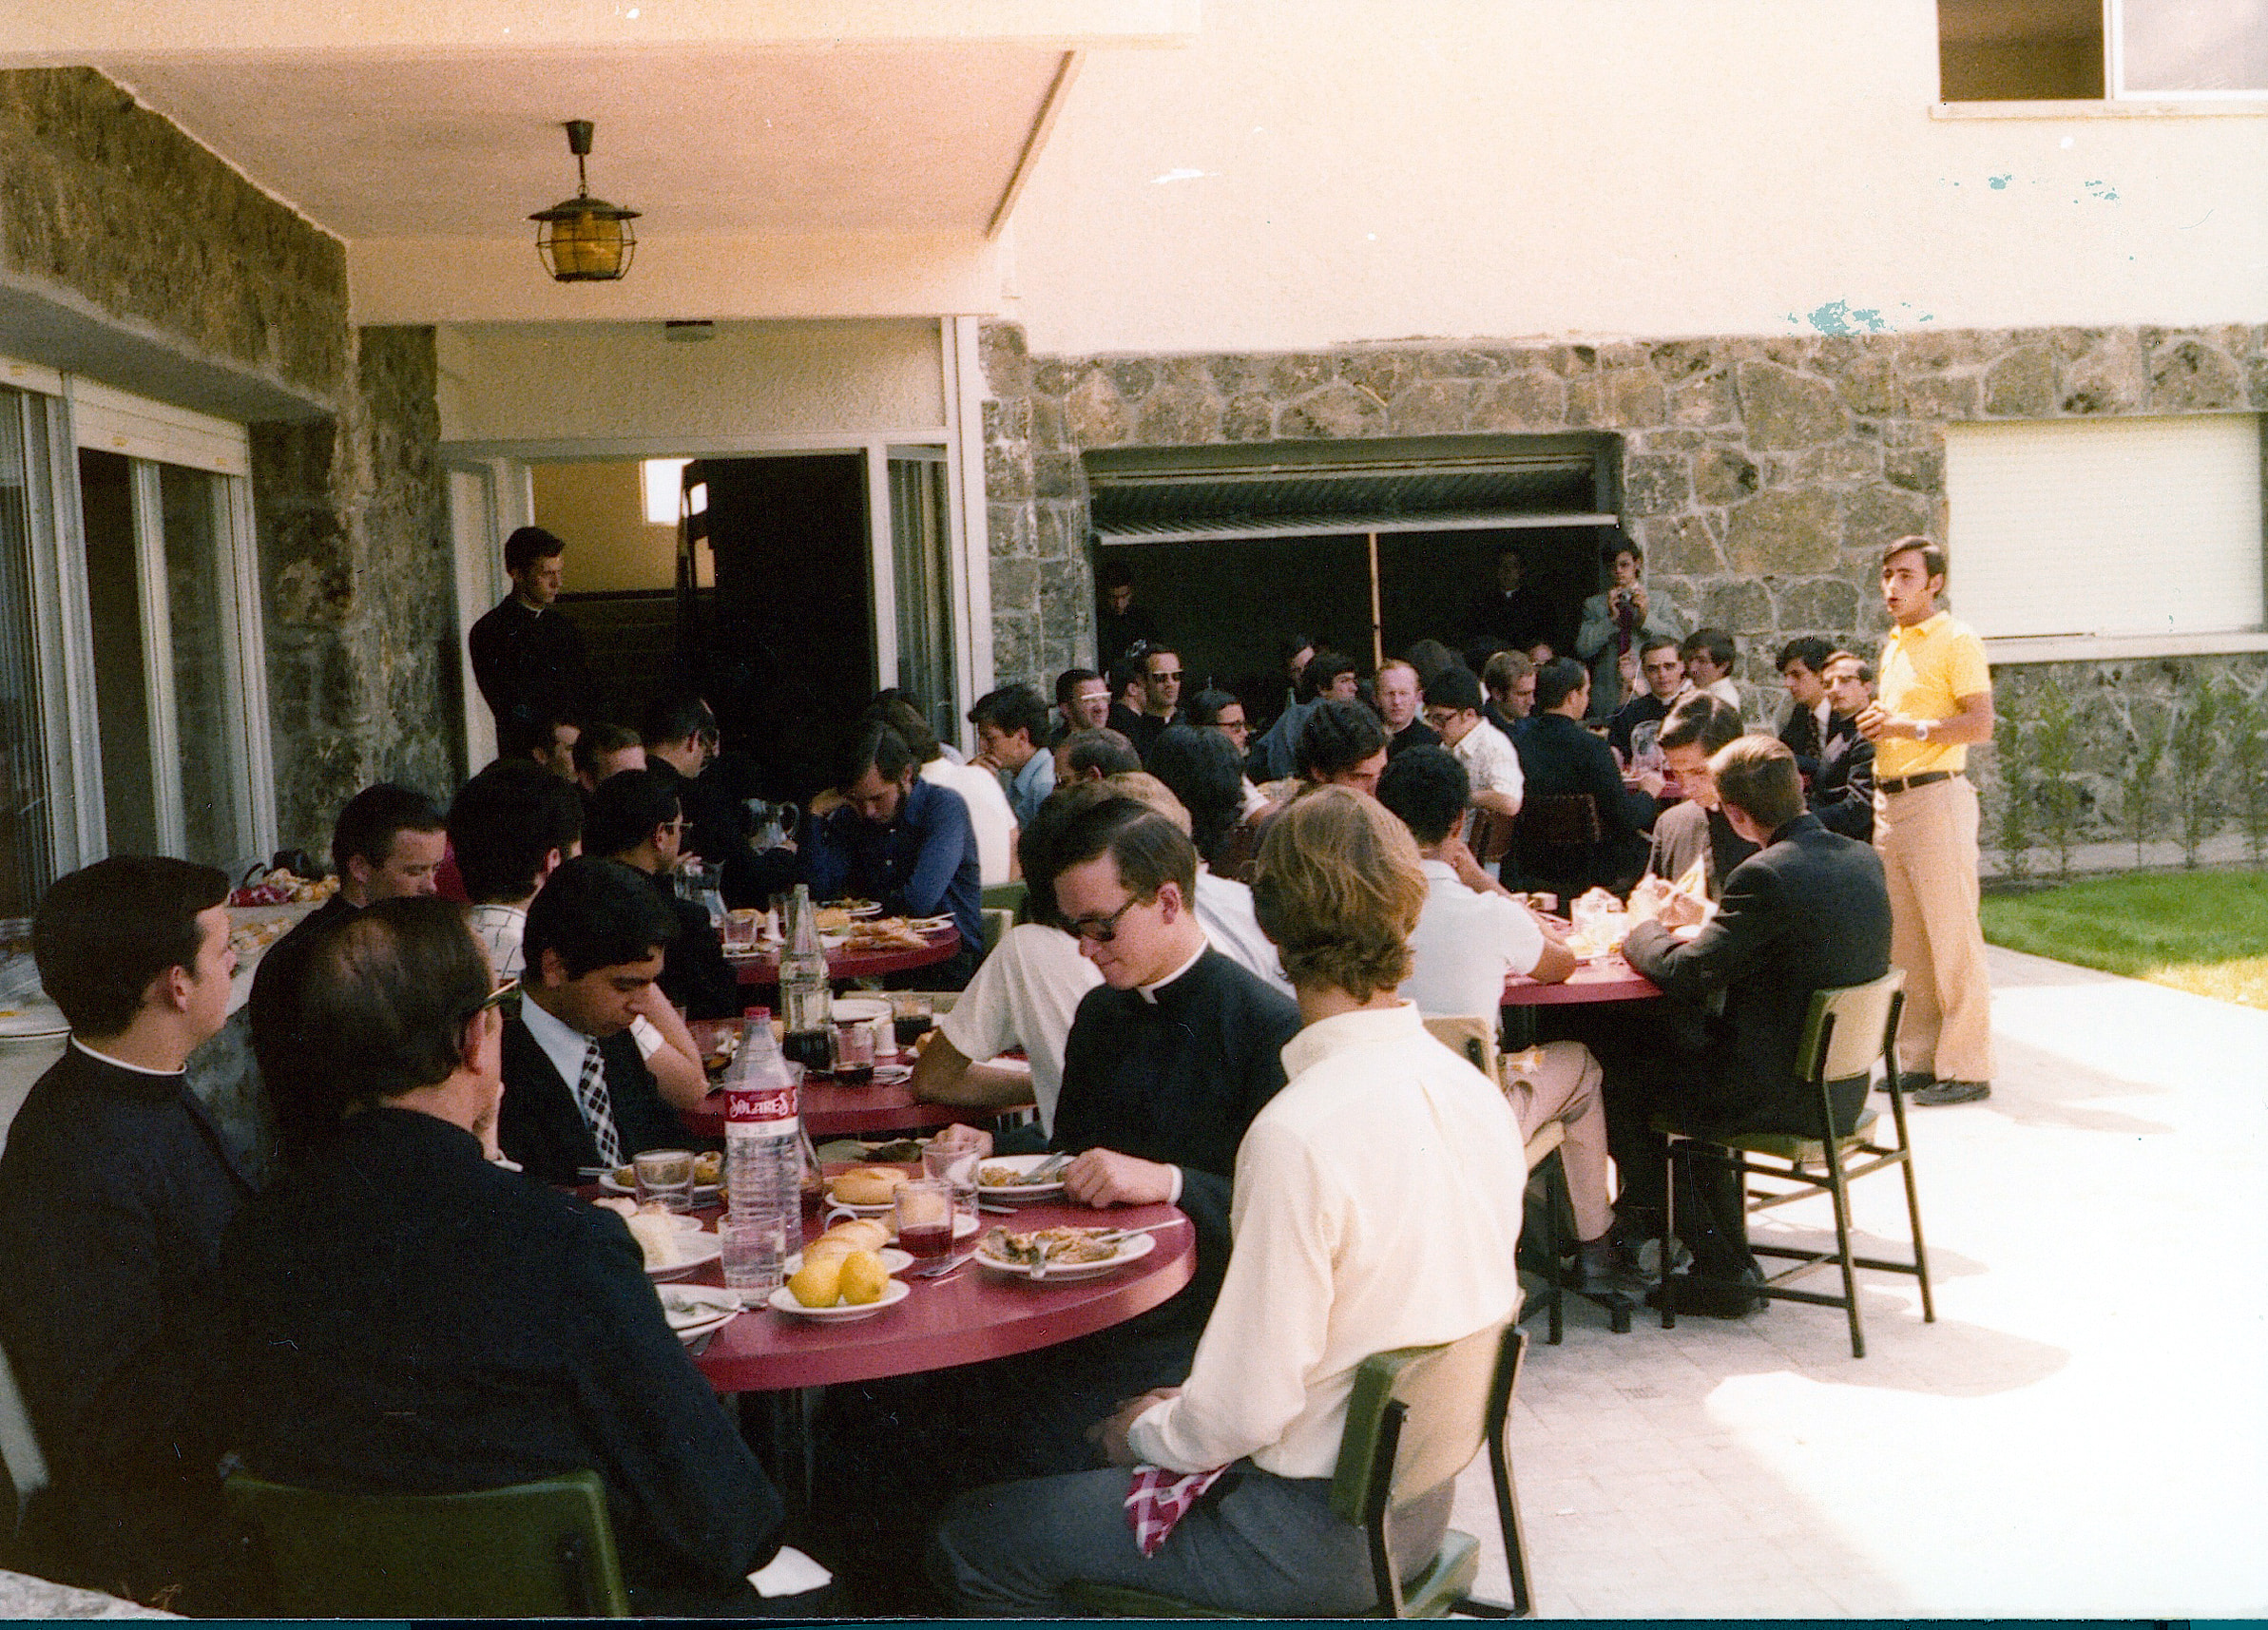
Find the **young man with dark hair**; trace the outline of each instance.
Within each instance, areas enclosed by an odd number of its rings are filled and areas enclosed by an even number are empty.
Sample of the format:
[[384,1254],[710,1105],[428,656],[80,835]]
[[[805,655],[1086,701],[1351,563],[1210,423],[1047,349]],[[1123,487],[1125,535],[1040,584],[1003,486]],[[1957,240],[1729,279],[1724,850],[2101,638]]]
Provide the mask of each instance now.
[[1179,699],[1185,672],[1180,655],[1168,646],[1152,644],[1136,652],[1144,683],[1140,711],[1124,716],[1113,715],[1112,722],[1134,745],[1138,753],[1145,755],[1159,734],[1170,724],[1180,721]]
[[1359,665],[1351,658],[1330,649],[1316,649],[1301,667],[1294,700],[1250,748],[1251,772],[1256,779],[1269,782],[1297,775],[1297,742],[1311,714],[1325,700],[1355,702],[1359,693]]
[[993,772],[1001,777],[1018,826],[1028,826],[1055,786],[1055,763],[1048,739],[1048,709],[1036,691],[1023,684],[994,690],[979,700],[967,717],[976,728],[980,751],[971,764]]
[[1641,642],[1639,663],[1644,689],[1623,703],[1608,719],[1607,741],[1626,765],[1644,754],[1658,743],[1660,723],[1688,688],[1686,670],[1678,641],[1656,635]]
[[1486,698],[1483,716],[1510,740],[1533,711],[1535,665],[1522,650],[1501,651],[1490,658],[1481,674]]
[[623,1572],[638,1612],[758,1611],[759,1600],[744,1577],[777,1557],[785,1518],[779,1498],[662,1315],[634,1242],[619,1218],[492,1165],[483,1152],[502,1111],[502,1032],[486,959],[445,902],[398,900],[365,912],[328,934],[304,969],[300,1006],[336,1046],[324,1085],[336,1135],[246,1209],[229,1234],[219,1271],[228,1314],[220,1347],[229,1442],[252,1475],[347,1493],[442,1493],[524,1483],[587,1467],[602,1472]]
[[1375,714],[1356,701],[1320,697],[1301,726],[1296,749],[1295,774],[1309,786],[1346,785],[1372,794],[1389,757],[1389,736]]
[[651,769],[624,772],[607,779],[590,797],[587,829],[589,852],[624,863],[647,880],[657,899],[676,918],[677,930],[656,981],[668,1002],[693,1019],[711,1020],[737,1017],[742,1007],[737,974],[725,959],[719,935],[702,905],[679,897],[674,884],[686,824],[677,787],[666,777]]
[[[1518,752],[1525,772],[1528,808],[1543,798],[1586,794],[1598,815],[1600,839],[1584,850],[1555,850],[1547,857],[1555,863],[1549,874],[1535,878],[1540,885],[1572,896],[1599,885],[1618,891],[1638,876],[1645,853],[1645,832],[1655,814],[1651,796],[1625,788],[1610,748],[1582,723],[1589,704],[1590,680],[1582,665],[1569,658],[1547,663],[1537,675],[1537,710],[1519,738]],[[1532,863],[1539,854],[1523,840],[1523,859]]]
[[[1459,663],[1437,672],[1425,693],[1425,720],[1464,768],[1471,787],[1470,802],[1477,815],[1470,816],[1460,834],[1487,862],[1500,858],[1526,795],[1526,777],[1518,751],[1509,739],[1481,716],[1482,693],[1478,679]],[[1488,817],[1494,839],[1479,831],[1481,815]]]
[[[1642,899],[1624,947],[1630,966],[1696,1009],[1721,992],[1723,1008],[1699,1056],[1663,1050],[1619,1066],[1607,1096],[1624,1217],[1642,1228],[1656,1225],[1666,1194],[1662,1140],[1650,1127],[1658,1110],[1670,1106],[1687,1122],[1820,1137],[1816,1088],[1797,1080],[1795,1062],[1813,995],[1819,989],[1861,984],[1881,977],[1891,966],[1891,902],[1880,859],[1866,847],[1828,832],[1807,813],[1793,754],[1773,737],[1743,736],[1712,756],[1711,770],[1728,821],[1760,851],[1726,877],[1721,906],[1706,922],[1672,928],[1644,918]],[[1756,1276],[1738,1178],[1715,1169],[1691,1174],[1693,1204],[1684,1200],[1686,1174],[1680,1173],[1679,1233],[1702,1271],[1719,1279]],[[1745,1316],[1762,1301],[1745,1289],[1679,1296],[1679,1309],[1724,1317]],[[1834,1087],[1835,1132],[1845,1131],[1862,1109],[1869,1083],[1863,1075]]]
[[684,1133],[663,1101],[630,1026],[638,1016],[659,1025],[668,1006],[655,982],[678,923],[644,876],[618,862],[585,855],[553,870],[528,909],[522,1009],[504,1027],[502,1065],[506,1095],[497,1123],[501,1150],[539,1181],[572,1187],[586,1167],[621,1165],[644,1149],[682,1144]]
[[1660,741],[1668,772],[1677,778],[1683,799],[1659,814],[1653,827],[1646,873],[1666,883],[1681,879],[1697,860],[1703,861],[1706,894],[1713,901],[1720,896],[1722,879],[1757,850],[1756,846],[1739,834],[1722,811],[1709,765],[1712,756],[1742,734],[1739,713],[1711,695],[1697,692],[1682,698],[1662,725]]
[[1100,674],[1086,668],[1070,668],[1058,675],[1054,689],[1057,718],[1049,746],[1081,730],[1104,728],[1107,723],[1111,699],[1109,684]]
[[553,776],[571,781],[574,777],[574,751],[582,732],[576,722],[535,712],[526,704],[517,704],[496,719],[498,761],[530,761]]
[[505,760],[479,773],[460,791],[449,813],[448,835],[472,908],[468,920],[502,977],[517,977],[522,966],[521,946],[527,906],[549,872],[582,851],[584,802],[578,790],[543,771],[518,761]]
[[[1151,755],[1150,771],[1184,808],[1192,824],[1191,839],[1200,856],[1193,905],[1214,947],[1288,996],[1293,994],[1274,949],[1259,927],[1248,884],[1220,873],[1224,864],[1233,863],[1246,784],[1240,769],[1240,757],[1221,731],[1175,726],[1162,735]],[[1366,757],[1354,773],[1360,774],[1370,761]]]
[[[949,756],[918,699],[899,688],[879,693],[864,713],[861,722],[884,724],[896,731],[913,756],[919,779],[956,793],[966,807],[976,844],[982,887],[990,888],[1016,878],[1015,847],[1019,823],[997,773],[989,767],[960,761],[956,756]],[[820,814],[830,802],[823,794],[814,806]]]
[[577,738],[573,752],[576,784],[586,793],[591,792],[608,777],[623,770],[647,768],[647,759],[640,733],[613,721],[592,721]]
[[1651,596],[1642,578],[1644,557],[1637,545],[1620,532],[1612,532],[1601,548],[1601,561],[1610,579],[1607,588],[1585,601],[1574,649],[1590,665],[1592,711],[1598,717],[1609,716],[1624,699],[1622,659],[1638,651],[1641,640],[1655,636],[1682,639],[1690,626],[1681,613],[1665,601]]
[[1492,585],[1475,598],[1465,616],[1468,637],[1492,636],[1514,647],[1524,647],[1537,640],[1555,637],[1560,617],[1534,587],[1526,583],[1526,559],[1517,545],[1499,547],[1493,564]]
[[224,1023],[234,965],[221,872],[168,858],[111,857],[57,880],[38,906],[31,947],[44,987],[72,1027],[64,1053],[25,1097],[0,1157],[0,1333],[51,1481],[31,1498],[13,1556],[43,1577],[192,1611],[228,1612],[218,1464],[226,1448],[200,1385],[210,1351],[211,1271],[224,1228],[253,1187],[186,1083],[185,1060]]
[[919,917],[950,913],[962,938],[953,959],[919,969],[926,988],[958,989],[965,986],[982,953],[982,873],[976,840],[967,805],[958,792],[917,777],[917,759],[901,734],[887,724],[871,720],[857,729],[838,755],[836,789],[842,802],[809,823],[806,858],[813,895],[821,900],[849,895],[878,900],[893,914]]
[[1875,674],[1872,665],[1852,652],[1838,651],[1830,654],[1820,672],[1832,715],[1824,750],[1816,764],[1806,800],[1827,828],[1861,842],[1872,842],[1874,824],[1875,746],[1858,733],[1856,719],[1874,700]]
[[1977,796],[1965,774],[1966,751],[1992,741],[1994,716],[1990,671],[1978,635],[1938,606],[1948,571],[1944,547],[1920,535],[1895,539],[1881,554],[1881,589],[1893,627],[1880,662],[1880,699],[1858,714],[1857,728],[1875,748],[1874,845],[1888,872],[1896,934],[1892,959],[1908,974],[1898,1045],[1901,1074],[1917,1084],[1912,1100],[1930,1106],[1968,1103],[1989,1097],[1993,1067],[1989,991],[1979,916]]
[[1738,709],[1740,704],[1739,690],[1729,675],[1737,658],[1737,647],[1731,636],[1723,630],[1704,627],[1688,636],[1680,645],[1680,655],[1684,663],[1689,683]]
[[1816,775],[1826,745],[1832,713],[1824,681],[1825,667],[1835,649],[1829,642],[1814,635],[1790,640],[1780,647],[1777,667],[1792,703],[1778,735],[1797,757],[1799,771],[1808,779]]
[[[1341,1618],[1376,1610],[1376,1581],[1361,1529],[1335,1515],[1330,1497],[1354,1369],[1375,1352],[1458,1339],[1502,1326],[1520,1303],[1513,1259],[1521,1215],[1522,1136],[1496,1084],[1425,1032],[1419,1013],[1396,995],[1426,887],[1410,836],[1372,800],[1349,789],[1322,788],[1288,810],[1264,845],[1259,910],[1298,990],[1297,1033],[1280,1051],[1293,1079],[1258,1109],[1237,1153],[1233,1255],[1190,1364],[1162,1388],[1121,1401],[1101,1428],[1102,1452],[1113,1467],[1162,1467],[1169,1479],[1231,1467],[1147,1557],[1128,1523],[1128,1471],[1102,1469],[979,1490],[958,1502],[939,1526],[928,1567],[965,1612],[1005,1617],[1066,1612],[1063,1585],[1073,1579],[1129,1585],[1236,1614]],[[1446,1529],[1451,1491],[1446,1483],[1397,1508],[1396,1562],[1432,1555]]]
[[1098,575],[1100,604],[1097,617],[1098,667],[1106,671],[1136,645],[1155,645],[1162,636],[1156,618],[1145,608],[1136,605],[1133,572],[1124,560],[1113,559],[1105,563]]
[[473,624],[467,641],[476,684],[501,727],[509,714],[579,720],[591,715],[596,695],[580,635],[573,622],[554,607],[563,583],[564,541],[538,526],[517,527],[505,541],[504,561],[513,590]]

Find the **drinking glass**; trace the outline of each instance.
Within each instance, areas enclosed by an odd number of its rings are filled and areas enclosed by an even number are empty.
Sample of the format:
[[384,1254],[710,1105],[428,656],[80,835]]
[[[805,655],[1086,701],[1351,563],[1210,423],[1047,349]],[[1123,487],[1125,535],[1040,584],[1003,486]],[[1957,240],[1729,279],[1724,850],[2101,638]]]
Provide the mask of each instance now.
[[850,1085],[867,1085],[873,1082],[875,1051],[875,1030],[866,1020],[836,1021],[833,1074],[837,1082]]
[[974,1222],[978,1215],[978,1165],[983,1157],[976,1148],[938,1148],[932,1146],[923,1149],[922,1163],[925,1178],[945,1182],[951,1187],[956,1232],[959,1220],[963,1216]]
[[723,948],[728,954],[754,955],[761,914],[749,907],[727,911],[723,921],[721,936]]
[[951,1248],[954,1225],[953,1186],[949,1182],[924,1177],[901,1184],[895,1192],[894,1210],[898,1246],[916,1259],[937,1258],[949,1254]]
[[646,1151],[634,1156],[635,1182],[639,1202],[658,1201],[665,1210],[678,1214],[691,1210],[694,1180],[694,1155],[688,1150],[668,1149]]
[[926,993],[899,992],[891,996],[894,1040],[900,1053],[913,1049],[934,1025],[932,1000]]

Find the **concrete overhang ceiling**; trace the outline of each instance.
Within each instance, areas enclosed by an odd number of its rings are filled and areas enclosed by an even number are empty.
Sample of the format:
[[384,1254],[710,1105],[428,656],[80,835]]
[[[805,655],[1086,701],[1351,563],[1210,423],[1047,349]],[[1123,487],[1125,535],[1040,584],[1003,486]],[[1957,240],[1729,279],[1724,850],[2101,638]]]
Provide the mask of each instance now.
[[568,53],[329,54],[306,58],[122,57],[93,65],[327,230],[348,240],[532,238],[524,217],[574,193],[574,168],[560,125],[571,117],[596,122],[591,192],[641,210],[640,239],[689,234],[730,238],[882,232],[990,233],[1038,129],[1067,54],[1039,45],[973,45],[590,50]]

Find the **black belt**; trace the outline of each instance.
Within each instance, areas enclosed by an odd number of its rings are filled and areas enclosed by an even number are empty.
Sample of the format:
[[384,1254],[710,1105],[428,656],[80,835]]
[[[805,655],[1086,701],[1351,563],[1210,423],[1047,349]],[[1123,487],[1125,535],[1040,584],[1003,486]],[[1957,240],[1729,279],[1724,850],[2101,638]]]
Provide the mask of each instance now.
[[1878,779],[1876,783],[1877,790],[1885,794],[1892,795],[1954,778],[1960,772],[1936,771],[1924,773],[1902,778]]

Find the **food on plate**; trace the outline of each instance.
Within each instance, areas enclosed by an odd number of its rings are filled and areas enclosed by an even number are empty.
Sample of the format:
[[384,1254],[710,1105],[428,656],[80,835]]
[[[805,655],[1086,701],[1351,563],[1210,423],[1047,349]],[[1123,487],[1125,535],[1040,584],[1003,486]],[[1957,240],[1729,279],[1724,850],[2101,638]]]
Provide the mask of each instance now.
[[264,921],[239,925],[230,929],[229,945],[241,961],[249,959],[287,932],[294,924],[290,917],[279,916]]
[[894,1200],[896,1189],[910,1179],[907,1173],[886,1167],[861,1166],[853,1168],[836,1176],[832,1181],[829,1191],[837,1202],[852,1205],[888,1205]]
[[887,917],[849,923],[846,929],[846,944],[850,949],[864,950],[918,950],[927,949],[929,942],[920,931],[914,929],[903,917]]
[[827,1230],[806,1250],[838,1254],[858,1250],[878,1251],[889,1242],[890,1230],[880,1220],[861,1218],[844,1221]]
[[871,1251],[857,1251],[841,1260],[838,1290],[845,1305],[868,1305],[879,1300],[889,1284],[889,1276],[878,1255]]
[[1028,1172],[1014,1166],[995,1164],[979,1166],[978,1179],[979,1187],[1012,1187],[1032,1185],[1033,1179]]
[[641,1209],[628,1217],[627,1223],[633,1237],[639,1244],[647,1269],[674,1267],[682,1260],[679,1246],[680,1234],[669,1215],[658,1209]]
[[1111,1229],[1061,1226],[1028,1232],[1013,1232],[995,1226],[983,1237],[982,1250],[993,1258],[1025,1266],[1092,1263],[1109,1259],[1118,1254],[1120,1235]]
[[265,873],[260,882],[237,889],[228,896],[227,905],[239,907],[248,907],[316,903],[328,899],[338,888],[338,880],[333,876],[312,879],[302,878],[283,867]]
[[694,1180],[697,1185],[711,1185],[721,1183],[722,1177],[722,1155],[713,1151],[697,1154],[694,1163]]
[[820,1308],[835,1306],[840,1293],[841,1270],[850,1254],[819,1256],[815,1252],[806,1251],[802,1267],[787,1279],[787,1287],[798,1302],[806,1307]]

